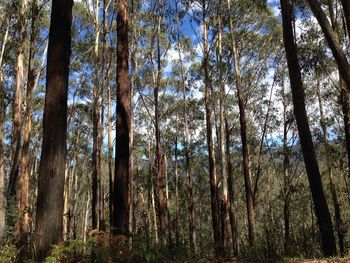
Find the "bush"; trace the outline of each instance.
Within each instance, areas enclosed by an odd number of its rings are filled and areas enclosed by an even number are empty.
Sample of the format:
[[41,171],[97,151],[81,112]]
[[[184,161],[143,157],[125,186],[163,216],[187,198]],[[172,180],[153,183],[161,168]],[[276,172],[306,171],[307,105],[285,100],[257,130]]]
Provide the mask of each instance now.
[[0,247],[0,262],[6,262],[10,263],[15,261],[16,257],[16,252],[17,250],[14,244],[5,244],[1,246]]

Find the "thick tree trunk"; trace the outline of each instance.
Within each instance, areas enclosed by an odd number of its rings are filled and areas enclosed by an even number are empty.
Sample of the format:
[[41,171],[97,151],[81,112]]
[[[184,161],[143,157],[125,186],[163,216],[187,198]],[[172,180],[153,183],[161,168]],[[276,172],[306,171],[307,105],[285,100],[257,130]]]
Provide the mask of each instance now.
[[66,157],[67,117],[67,96],[68,86],[69,64],[71,45],[71,34],[72,12],[73,0],[53,0],[52,5],[47,64],[46,87],[46,92],[43,125],[43,137],[39,175],[36,222],[36,234],[35,245],[36,259],[40,261],[46,257],[52,245],[61,242],[63,237],[63,203],[64,177]]
[[302,150],[313,201],[321,236],[322,246],[322,251],[325,256],[332,256],[336,254],[336,248],[335,239],[333,231],[333,227],[329,210],[323,189],[319,168],[316,158],[307,116],[305,104],[305,98],[301,74],[298,61],[296,45],[294,41],[294,37],[292,25],[293,7],[291,3],[287,1],[281,0],[281,4],[283,27],[283,37],[286,54],[293,99],[294,111]]
[[129,220],[130,198],[130,135],[130,106],[131,100],[128,77],[128,16],[128,4],[127,0],[122,0],[118,2],[119,10],[117,18],[117,35],[118,39],[117,46],[117,88],[116,131],[115,171],[115,176],[113,198],[113,218],[112,231],[113,235],[119,235],[124,236],[128,241],[129,235]]
[[[246,198],[246,202],[248,221],[248,231],[249,245],[254,248],[255,245],[255,218],[254,211],[253,196],[250,173],[249,155],[249,151],[247,137],[247,123],[245,109],[245,102],[244,93],[242,88],[240,68],[239,57],[236,40],[235,37],[232,17],[230,15],[229,22],[232,54],[235,67],[235,74],[237,94],[238,103],[239,109],[240,129],[242,145],[243,166],[243,170],[245,186]],[[231,6],[231,1],[227,0],[227,6],[230,14]]]
[[207,10],[206,0],[202,0],[202,6],[203,12],[202,16],[203,32],[203,62],[202,62],[204,73],[204,90],[205,112],[206,123],[207,137],[207,143],[209,163],[209,174],[210,186],[211,202],[212,224],[214,240],[215,246],[217,250],[220,249],[220,243],[221,245],[220,236],[219,219],[218,214],[219,216],[218,198],[217,183],[216,166],[212,130],[212,109],[210,97],[210,88],[209,61],[209,57],[207,25]]

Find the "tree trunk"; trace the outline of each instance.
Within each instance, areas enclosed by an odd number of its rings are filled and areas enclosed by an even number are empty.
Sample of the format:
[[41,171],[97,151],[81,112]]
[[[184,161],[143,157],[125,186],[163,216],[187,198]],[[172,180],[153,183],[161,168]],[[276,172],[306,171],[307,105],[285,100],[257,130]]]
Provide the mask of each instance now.
[[[18,16],[17,25],[17,32],[19,37],[18,42],[17,55],[16,78],[16,84],[13,97],[12,115],[13,119],[13,131],[11,155],[12,158],[7,193],[8,202],[7,205],[15,204],[17,200],[16,195],[17,190],[16,186],[18,178],[19,168],[19,161],[21,145],[22,119],[22,95],[24,87],[24,45],[26,37],[26,20],[25,18],[27,10],[27,0],[22,0],[21,10]],[[9,214],[8,221],[8,225],[12,227],[15,225],[14,219]],[[19,225],[17,224],[16,228],[16,232],[19,233]]]
[[234,203],[233,196],[234,198],[233,183],[233,165],[230,156],[230,132],[228,128],[227,113],[225,110],[225,121],[226,143],[227,162],[228,170],[228,179],[227,177],[228,191],[229,215],[231,231],[232,239],[233,254],[234,256],[238,256],[240,254],[239,239],[238,229],[238,225],[235,213]]
[[93,128],[93,140],[92,163],[92,221],[92,228],[95,229],[99,228],[99,212],[100,208],[99,201],[99,192],[101,180],[100,157],[101,151],[99,143],[100,125],[100,98],[99,73],[99,40],[100,36],[99,19],[99,0],[96,0],[96,4],[95,25],[95,31],[96,35],[95,39],[94,56],[95,61],[94,76],[93,101],[93,114],[92,118]]
[[160,3],[159,1],[158,6],[157,30],[156,32],[157,42],[156,40],[157,48],[157,70],[156,79],[154,87],[154,96],[155,126],[156,148],[156,193],[158,213],[159,224],[160,240],[163,245],[167,244],[166,243],[167,219],[166,221],[167,211],[167,202],[164,190],[165,186],[165,172],[164,155],[161,142],[160,124],[159,101],[159,96],[158,96],[161,83],[162,72],[161,65],[160,43],[160,39],[161,21],[162,19],[160,11]]
[[219,213],[218,200],[217,183],[216,166],[212,130],[212,103],[210,99],[210,88],[209,61],[209,57],[207,25],[207,11],[206,0],[202,0],[202,6],[203,12],[202,16],[203,32],[203,59],[202,64],[204,72],[204,90],[205,112],[206,123],[207,139],[207,143],[209,163],[209,172],[210,186],[211,202],[212,224],[214,241],[216,250],[220,250],[220,243],[221,245],[220,236],[219,219],[218,217]]
[[[34,0],[31,7],[32,11],[31,24],[31,28],[29,48],[28,67],[25,104],[26,106],[24,121],[22,154],[20,162],[21,173],[17,181],[17,186],[18,191],[17,196],[18,209],[20,214],[19,231],[20,236],[19,237],[18,247],[20,247],[19,257],[24,258],[29,251],[28,243],[29,223],[30,214],[29,207],[29,191],[30,169],[30,140],[32,125],[32,94],[36,84],[34,70],[35,43],[35,39],[37,35],[36,23],[37,15],[37,2]],[[38,76],[41,72],[41,69],[39,69]]]
[[283,27],[283,37],[286,54],[293,100],[294,110],[299,136],[310,187],[315,210],[321,236],[322,246],[322,251],[325,256],[332,256],[336,254],[336,248],[335,239],[333,231],[333,227],[329,210],[323,189],[321,178],[313,144],[305,106],[305,98],[300,69],[297,54],[297,49],[294,40],[294,35],[292,26],[293,8],[292,4],[289,2],[281,0],[281,4]]
[[116,121],[116,140],[115,163],[115,176],[113,198],[113,226],[112,231],[113,235],[119,235],[124,236],[128,241],[129,235],[129,220],[130,198],[130,136],[130,106],[131,100],[130,91],[128,83],[128,4],[127,0],[122,0],[118,2],[117,29],[118,27],[117,38],[118,39],[117,46],[117,98]]
[[[253,196],[250,173],[249,155],[249,151],[247,139],[247,123],[245,109],[245,102],[244,93],[242,87],[240,68],[239,57],[236,40],[235,37],[232,17],[230,15],[229,20],[232,54],[235,67],[235,74],[237,94],[238,103],[239,109],[240,129],[242,145],[243,166],[243,170],[245,186],[246,198],[246,202],[248,221],[248,234],[250,248],[255,246],[255,218],[254,211]],[[231,1],[227,0],[227,6],[230,14],[231,6]]]
[[66,156],[67,118],[67,96],[68,86],[69,64],[71,45],[71,34],[72,12],[73,0],[53,0],[52,4],[47,63],[46,86],[46,92],[43,125],[43,137],[39,175],[36,222],[36,234],[35,245],[36,259],[40,261],[46,257],[52,245],[61,242],[63,237],[63,201],[64,179]]
[[221,243],[224,253],[228,248],[229,238],[227,228],[227,214],[229,206],[228,193],[228,188],[227,183],[228,181],[227,168],[226,135],[225,131],[226,129],[225,124],[225,114],[224,110],[226,106],[225,101],[226,93],[224,84],[223,74],[222,49],[222,34],[221,7],[221,0],[220,0],[218,6],[219,4],[218,13],[218,43],[217,41],[218,49],[218,59],[219,81],[219,86],[220,90],[219,97],[219,122],[220,154],[220,158],[222,178],[222,195],[221,200],[222,204],[221,221]]
[[[8,23],[2,44],[1,52],[0,57],[0,229],[3,229],[5,225],[5,209],[6,205],[5,198],[5,180],[4,159],[4,133],[5,111],[5,87],[3,71],[2,72],[3,59],[6,45],[8,40],[8,36],[9,30],[10,25]],[[2,237],[2,232],[0,232],[0,237]]]

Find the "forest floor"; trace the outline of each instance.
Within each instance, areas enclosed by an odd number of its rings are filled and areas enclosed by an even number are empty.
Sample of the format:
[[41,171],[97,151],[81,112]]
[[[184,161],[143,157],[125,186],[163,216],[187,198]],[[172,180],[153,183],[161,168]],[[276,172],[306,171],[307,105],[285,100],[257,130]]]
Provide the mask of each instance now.
[[341,259],[295,259],[275,260],[254,260],[234,259],[204,259],[188,260],[172,262],[166,262],[169,263],[251,263],[255,262],[264,263],[291,263],[289,262],[298,263],[331,263],[342,262],[340,263],[348,262],[350,263],[350,259],[348,258],[344,259],[340,258]]

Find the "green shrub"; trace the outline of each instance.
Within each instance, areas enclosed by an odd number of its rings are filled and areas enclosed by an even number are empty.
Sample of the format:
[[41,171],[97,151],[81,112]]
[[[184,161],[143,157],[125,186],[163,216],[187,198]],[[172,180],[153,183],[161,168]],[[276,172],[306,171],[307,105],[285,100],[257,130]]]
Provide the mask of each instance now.
[[0,247],[0,262],[6,262],[10,263],[15,261],[16,257],[16,252],[17,250],[14,244],[5,244],[1,246]]

